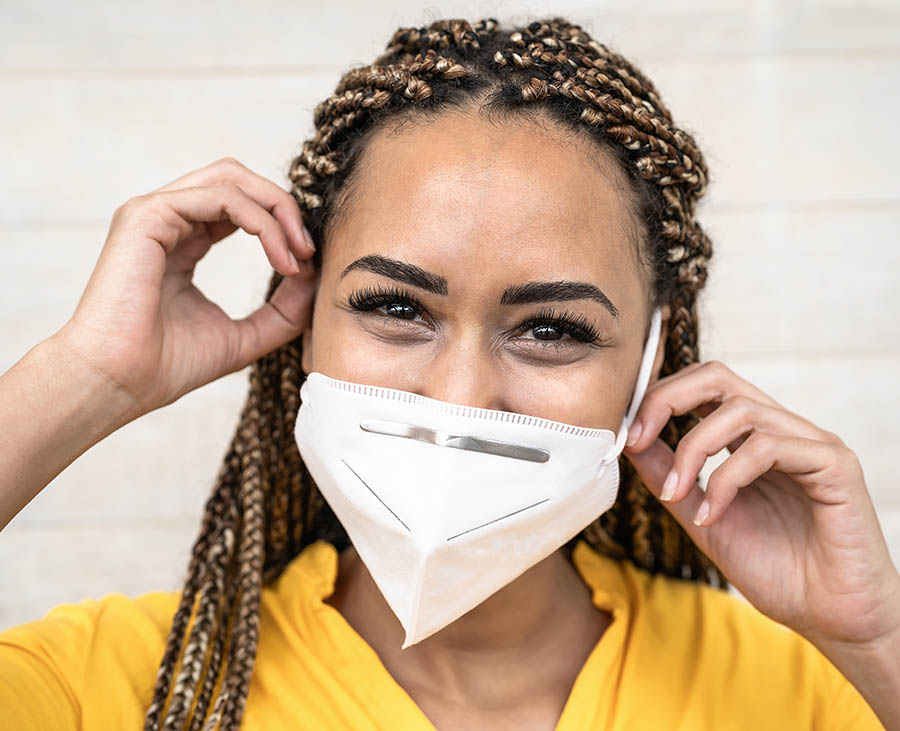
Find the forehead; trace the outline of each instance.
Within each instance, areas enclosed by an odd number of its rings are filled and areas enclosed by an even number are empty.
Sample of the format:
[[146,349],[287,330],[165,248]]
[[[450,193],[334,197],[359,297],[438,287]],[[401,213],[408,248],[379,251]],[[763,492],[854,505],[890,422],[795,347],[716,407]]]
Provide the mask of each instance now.
[[348,205],[341,209],[329,246],[344,264],[369,252],[392,255],[446,275],[453,294],[453,265],[467,263],[485,277],[508,279],[515,273],[534,279],[542,268],[573,279],[598,278],[611,287],[611,279],[633,280],[620,294],[627,297],[640,279],[625,175],[611,155],[584,137],[547,122],[520,117],[496,125],[472,113],[453,113],[378,130],[370,139],[354,173]]

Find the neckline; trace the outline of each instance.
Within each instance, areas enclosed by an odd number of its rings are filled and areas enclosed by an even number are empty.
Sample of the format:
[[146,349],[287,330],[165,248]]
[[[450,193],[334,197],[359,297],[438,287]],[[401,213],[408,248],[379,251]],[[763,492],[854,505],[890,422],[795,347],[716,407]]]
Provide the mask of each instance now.
[[[591,590],[594,607],[610,612],[612,618],[577,675],[554,731],[576,731],[586,728],[609,727],[609,718],[614,707],[616,682],[624,657],[625,639],[632,623],[633,607],[624,568],[619,561],[596,551],[581,538],[573,549],[572,561],[582,579]],[[598,709],[608,714],[606,722],[601,723],[594,713]]]
[[[301,615],[296,623],[306,642],[329,667],[342,685],[389,727],[436,731],[434,724],[389,672],[374,649],[356,631],[336,608],[323,601],[334,592],[339,566],[337,547],[327,541],[318,540],[306,547],[289,565],[277,582],[282,591],[289,588],[289,602]],[[554,731],[573,731],[587,727],[585,722],[598,704],[609,707],[632,612],[629,588],[620,562],[596,551],[581,538],[572,550],[572,561],[579,575],[591,591],[593,606],[611,613],[611,620],[577,675]],[[367,668],[366,682],[360,682],[359,668]],[[609,702],[602,700],[608,692]]]

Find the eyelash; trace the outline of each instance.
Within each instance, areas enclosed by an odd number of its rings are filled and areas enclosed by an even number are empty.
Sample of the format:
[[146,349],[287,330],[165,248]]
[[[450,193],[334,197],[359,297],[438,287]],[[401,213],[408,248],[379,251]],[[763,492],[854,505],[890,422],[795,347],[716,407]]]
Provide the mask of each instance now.
[[[601,346],[606,344],[604,337],[583,315],[574,317],[565,313],[559,314],[548,308],[542,308],[537,314],[526,319],[515,329],[518,334],[540,326],[549,326],[558,329],[578,342]],[[351,293],[347,301],[348,306],[356,311],[369,312],[386,305],[401,303],[413,308],[417,316],[422,314],[424,307],[416,297],[394,286],[388,288],[378,287],[368,287]],[[535,340],[547,346],[560,347],[561,340]],[[407,318],[392,318],[402,320]]]

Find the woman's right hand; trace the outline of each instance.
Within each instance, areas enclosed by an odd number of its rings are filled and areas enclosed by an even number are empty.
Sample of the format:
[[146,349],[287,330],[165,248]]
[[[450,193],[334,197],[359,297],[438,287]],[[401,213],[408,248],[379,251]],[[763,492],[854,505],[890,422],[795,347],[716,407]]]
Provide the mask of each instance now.
[[[244,367],[302,333],[310,324],[315,275],[312,263],[313,244],[305,228],[297,202],[288,192],[229,157],[180,178],[148,194],[133,197],[115,211],[105,244],[73,316],[52,338],[79,362],[129,401],[128,421],[170,403],[194,389]],[[213,245],[239,228],[258,236],[272,267],[285,276],[269,301],[245,318],[234,320],[201,293],[192,282],[195,265]]]

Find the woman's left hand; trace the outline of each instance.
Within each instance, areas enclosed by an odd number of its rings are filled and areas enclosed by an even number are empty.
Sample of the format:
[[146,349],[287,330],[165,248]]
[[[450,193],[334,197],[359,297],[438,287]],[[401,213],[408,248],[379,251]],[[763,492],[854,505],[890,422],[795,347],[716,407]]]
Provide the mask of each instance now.
[[[900,616],[900,576],[892,561],[856,455],[838,436],[791,412],[717,360],[697,363],[650,384],[635,419],[643,427],[635,443],[624,450],[644,483],[659,498],[670,470],[677,472],[677,483],[669,500],[663,502],[703,552],[715,562],[735,588],[761,612],[813,641],[867,645],[897,632]],[[670,417],[693,410],[704,418],[679,441],[674,452],[658,435]],[[731,454],[709,475],[705,494],[696,482],[705,460],[726,447]],[[700,527],[693,522],[705,501],[710,509]]]

